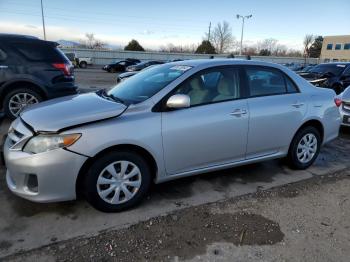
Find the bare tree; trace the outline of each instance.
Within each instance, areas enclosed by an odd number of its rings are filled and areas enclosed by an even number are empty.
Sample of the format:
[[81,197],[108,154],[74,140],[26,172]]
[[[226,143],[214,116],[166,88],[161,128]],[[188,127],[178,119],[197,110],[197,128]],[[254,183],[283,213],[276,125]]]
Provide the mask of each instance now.
[[223,23],[218,23],[210,36],[210,40],[213,44],[218,54],[223,53],[229,50],[233,47],[234,41],[235,40],[232,34],[232,31],[230,26],[228,22],[226,21],[221,22]]
[[93,33],[86,33],[85,35],[86,39],[80,40],[80,47],[86,48],[89,49],[99,49],[103,48],[106,44],[100,40],[96,39]]
[[175,45],[171,43],[170,43],[165,46],[160,46],[160,51],[163,52],[181,53],[195,53],[195,52],[197,48],[199,46],[194,44],[190,45]]
[[308,35],[305,35],[303,43],[304,47],[304,56],[305,62],[306,64],[306,60],[309,56],[310,58],[310,48],[313,42],[315,37],[311,34],[306,34]]

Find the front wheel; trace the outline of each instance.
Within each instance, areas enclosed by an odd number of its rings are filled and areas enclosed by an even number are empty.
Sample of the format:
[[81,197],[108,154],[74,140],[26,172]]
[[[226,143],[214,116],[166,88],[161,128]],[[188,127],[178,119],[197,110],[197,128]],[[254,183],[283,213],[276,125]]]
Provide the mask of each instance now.
[[116,212],[127,209],[139,203],[144,198],[148,191],[151,183],[151,175],[150,170],[145,160],[137,154],[128,152],[111,152],[98,159],[91,167],[87,174],[85,181],[85,196],[89,203],[97,209],[104,212]]
[[319,131],[315,128],[311,126],[300,129],[293,139],[293,140],[290,146],[289,152],[287,158],[290,166],[295,169],[305,169],[312,165],[316,159],[319,153],[321,144],[321,137]]

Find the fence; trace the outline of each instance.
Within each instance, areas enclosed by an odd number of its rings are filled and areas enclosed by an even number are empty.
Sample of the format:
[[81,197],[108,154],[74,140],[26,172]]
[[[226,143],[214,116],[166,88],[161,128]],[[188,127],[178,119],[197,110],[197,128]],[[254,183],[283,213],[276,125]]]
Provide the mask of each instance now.
[[[203,54],[193,54],[158,52],[149,52],[127,51],[121,51],[99,50],[84,49],[72,48],[61,48],[63,52],[68,53],[74,52],[78,57],[85,57],[92,58],[93,64],[98,65],[102,65],[110,63],[128,58],[134,58],[142,60],[158,60],[165,61],[177,59],[187,60],[188,59],[202,59],[209,58],[211,55]],[[286,57],[264,56],[252,56],[250,59],[277,63],[281,64],[286,63],[304,63],[304,58],[300,57]],[[319,62],[317,58],[308,58],[306,63],[311,63],[315,64]],[[212,55],[216,58],[224,58],[228,55]],[[245,56],[234,56],[237,58],[241,58],[245,59]]]

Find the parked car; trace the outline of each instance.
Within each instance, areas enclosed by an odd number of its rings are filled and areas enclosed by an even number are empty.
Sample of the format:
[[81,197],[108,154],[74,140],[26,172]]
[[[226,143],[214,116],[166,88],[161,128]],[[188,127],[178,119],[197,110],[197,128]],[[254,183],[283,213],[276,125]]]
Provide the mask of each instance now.
[[306,79],[311,83],[317,86],[322,87],[330,88],[334,90],[339,95],[350,83],[350,63],[343,62],[341,63],[328,63],[320,64],[316,66],[306,73],[300,73],[299,75]]
[[9,118],[13,118],[17,117],[24,107],[45,100],[53,98],[77,93],[77,87],[75,86],[74,77],[73,66],[64,54],[57,48],[58,44],[54,42],[44,41],[34,37],[28,36],[18,35],[0,34],[0,100],[4,112]]
[[6,178],[9,189],[17,195],[35,202],[51,202],[75,199],[81,192],[95,208],[108,212],[119,211],[135,205],[144,198],[152,183],[158,183],[206,172],[277,158],[287,158],[291,168],[306,169],[315,161],[322,145],[339,136],[340,114],[334,100],[335,94],[333,90],[315,87],[285,67],[265,62],[225,59],[207,59],[164,64],[141,72],[107,92],[103,90],[45,102],[27,109],[11,124],[4,148],[4,155],[7,171]]
[[150,66],[155,65],[163,64],[165,62],[161,61],[153,60],[152,61],[148,61],[139,63],[135,65],[128,66],[126,69],[127,72],[140,71],[143,69],[144,69]]
[[136,65],[136,64],[140,63],[140,60],[134,59],[128,59],[124,60],[118,61],[117,62],[106,65],[102,68],[104,70],[110,73],[121,72],[125,72],[127,67],[132,65]]
[[155,66],[158,66],[156,65],[152,65],[150,66],[149,66],[145,68],[140,71],[131,71],[122,73],[117,75],[117,80],[116,82],[117,84],[123,81],[124,81],[132,76],[133,76],[140,72],[151,68]]
[[350,126],[350,86],[348,86],[341,94],[337,96],[336,101],[339,107],[341,116],[342,124],[344,126]]
[[299,71],[297,71],[295,72],[299,74],[302,73],[307,73],[311,71],[316,65],[306,65],[304,68]]

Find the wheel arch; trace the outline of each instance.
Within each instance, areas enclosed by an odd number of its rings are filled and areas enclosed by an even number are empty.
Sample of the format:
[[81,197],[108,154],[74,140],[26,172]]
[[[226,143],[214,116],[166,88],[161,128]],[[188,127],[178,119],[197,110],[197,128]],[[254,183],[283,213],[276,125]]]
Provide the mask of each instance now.
[[321,121],[317,119],[309,119],[300,126],[295,133],[292,140],[291,139],[290,145],[294,139],[294,138],[299,131],[304,128],[308,126],[311,126],[315,128],[319,131],[321,138],[321,144],[323,143],[324,139],[324,127]]
[[156,177],[158,172],[158,168],[157,163],[154,157],[149,151],[142,147],[137,145],[131,144],[121,144],[106,148],[99,152],[94,156],[87,159],[81,168],[77,177],[76,182],[76,192],[78,196],[81,195],[83,187],[83,183],[85,175],[87,171],[91,166],[94,162],[97,159],[103,155],[108,154],[108,152],[118,151],[122,151],[133,152],[143,157],[149,165],[151,170],[152,179],[153,181]]
[[20,88],[23,87],[28,88],[36,92],[38,92],[45,100],[47,97],[47,95],[44,89],[41,85],[30,80],[24,79],[18,79],[13,81],[5,83],[1,88],[0,97],[1,104],[3,104],[3,101],[7,93],[16,88]]

